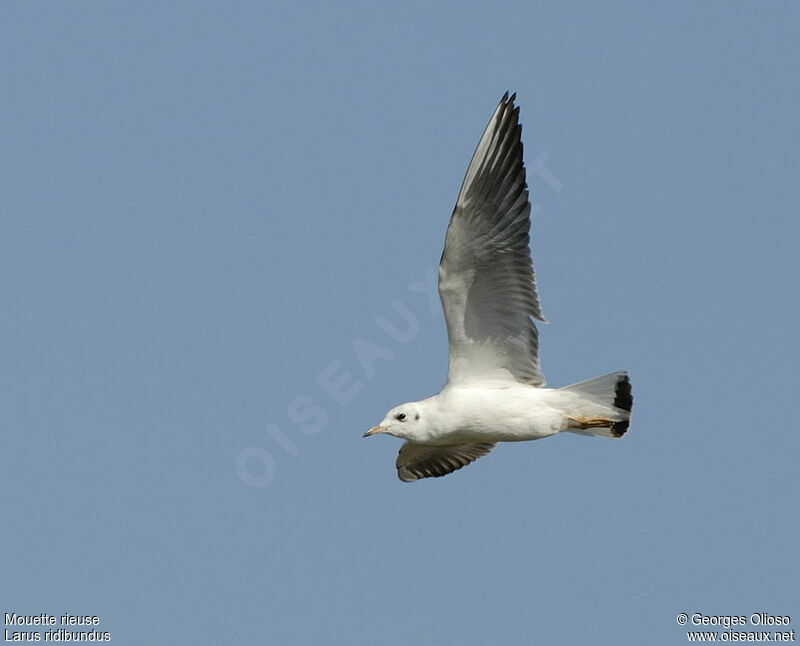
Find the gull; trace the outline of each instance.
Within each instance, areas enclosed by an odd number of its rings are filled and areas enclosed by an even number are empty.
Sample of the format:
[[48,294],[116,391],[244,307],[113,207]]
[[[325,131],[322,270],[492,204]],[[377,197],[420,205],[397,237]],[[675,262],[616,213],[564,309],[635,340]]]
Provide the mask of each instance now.
[[449,346],[448,378],[443,390],[434,396],[392,408],[380,424],[366,431],[363,437],[384,434],[405,440],[395,461],[399,479],[405,482],[447,475],[490,453],[497,443],[535,440],[566,432],[619,439],[628,431],[633,400],[629,376],[623,370],[557,389],[547,387],[540,365],[538,332],[533,319],[546,322],[540,307],[529,245],[531,208],[526,181],[518,106],[514,106],[516,95],[504,94],[481,137],[467,169],[449,224],[439,268],[438,289],[446,321]]

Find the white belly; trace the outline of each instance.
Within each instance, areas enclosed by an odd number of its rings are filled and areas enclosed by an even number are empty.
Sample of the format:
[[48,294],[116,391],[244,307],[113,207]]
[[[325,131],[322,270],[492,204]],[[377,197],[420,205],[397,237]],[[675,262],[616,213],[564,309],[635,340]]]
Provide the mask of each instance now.
[[436,397],[443,413],[443,418],[448,420],[446,427],[440,429],[439,443],[450,443],[468,441],[522,441],[538,439],[556,434],[564,429],[564,412],[554,404],[553,389],[519,385],[512,385],[507,387],[480,388],[476,387],[447,387]]

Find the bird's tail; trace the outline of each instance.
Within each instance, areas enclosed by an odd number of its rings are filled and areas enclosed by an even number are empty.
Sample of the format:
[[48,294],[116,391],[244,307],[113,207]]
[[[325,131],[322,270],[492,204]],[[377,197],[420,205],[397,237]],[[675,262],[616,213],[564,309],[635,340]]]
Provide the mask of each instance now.
[[568,424],[566,430],[586,435],[619,438],[623,436],[629,428],[633,399],[630,381],[626,372],[619,371],[564,387],[560,389],[578,395],[573,401],[566,412]]

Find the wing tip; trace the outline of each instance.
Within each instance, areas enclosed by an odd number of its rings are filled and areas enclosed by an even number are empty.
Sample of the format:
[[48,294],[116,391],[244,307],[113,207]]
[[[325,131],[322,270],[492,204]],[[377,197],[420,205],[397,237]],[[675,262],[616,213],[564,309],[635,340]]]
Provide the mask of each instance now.
[[517,96],[516,92],[511,93],[507,89],[504,93],[498,105],[504,106],[515,107],[515,103]]
[[498,123],[508,124],[505,126],[508,127],[512,124],[518,128],[517,139],[521,142],[521,135],[522,127],[520,121],[520,106],[515,104],[516,97],[516,93],[512,93],[509,97],[509,92],[506,91],[498,106],[498,110],[496,112],[499,116]]

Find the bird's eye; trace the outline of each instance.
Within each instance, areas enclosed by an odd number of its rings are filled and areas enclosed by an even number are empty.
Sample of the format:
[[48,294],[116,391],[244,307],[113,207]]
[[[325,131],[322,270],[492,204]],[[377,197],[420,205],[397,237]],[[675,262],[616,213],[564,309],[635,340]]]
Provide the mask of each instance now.
[[406,418],[406,416],[404,413],[400,413],[396,415],[396,419],[399,421],[403,422]]

